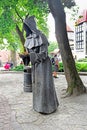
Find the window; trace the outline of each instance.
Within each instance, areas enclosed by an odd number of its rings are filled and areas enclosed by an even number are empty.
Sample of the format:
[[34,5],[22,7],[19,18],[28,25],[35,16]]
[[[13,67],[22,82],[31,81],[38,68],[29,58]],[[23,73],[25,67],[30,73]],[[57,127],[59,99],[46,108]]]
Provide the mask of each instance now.
[[87,54],[87,30],[86,32],[86,56]]
[[79,24],[81,25],[76,26],[76,38],[75,36],[76,42],[76,50],[80,50],[84,48],[84,41],[83,28],[83,24]]

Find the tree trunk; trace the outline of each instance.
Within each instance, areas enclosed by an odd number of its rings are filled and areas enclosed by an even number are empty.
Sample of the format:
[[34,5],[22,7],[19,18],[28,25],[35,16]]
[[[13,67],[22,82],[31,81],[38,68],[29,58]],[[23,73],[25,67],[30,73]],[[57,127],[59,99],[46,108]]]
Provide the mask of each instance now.
[[49,7],[54,18],[55,22],[55,30],[57,41],[59,45],[59,47],[61,54],[62,59],[64,67],[65,76],[67,81],[68,87],[67,86],[67,91],[69,95],[76,94],[76,95],[86,92],[86,89],[81,80],[79,76],[75,66],[75,62],[73,58],[71,50],[69,45],[69,41],[67,36],[66,25],[66,19],[65,15],[64,10],[63,8],[60,0],[48,0]]
[[11,50],[11,61],[13,64],[13,66],[16,66],[17,64],[16,51],[14,50],[15,51]]
[[16,31],[18,34],[20,38],[22,45],[24,49],[24,52],[26,52],[26,50],[24,46],[25,40],[24,35],[23,37],[23,33],[19,28],[17,24],[16,26]]

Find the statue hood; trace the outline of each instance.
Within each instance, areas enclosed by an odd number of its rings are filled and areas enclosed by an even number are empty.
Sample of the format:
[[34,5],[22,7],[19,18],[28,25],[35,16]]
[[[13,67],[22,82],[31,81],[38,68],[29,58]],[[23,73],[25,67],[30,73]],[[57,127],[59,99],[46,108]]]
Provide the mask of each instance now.
[[26,17],[24,21],[25,24],[29,27],[31,31],[36,33],[40,32],[36,27],[36,22],[34,18],[34,16],[29,16],[31,17]]

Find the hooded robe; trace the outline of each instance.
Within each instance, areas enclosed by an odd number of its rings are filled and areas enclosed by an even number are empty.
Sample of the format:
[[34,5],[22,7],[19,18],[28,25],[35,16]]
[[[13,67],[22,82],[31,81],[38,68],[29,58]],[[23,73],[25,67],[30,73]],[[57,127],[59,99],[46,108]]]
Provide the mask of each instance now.
[[[52,68],[51,61],[48,55],[48,46],[49,44],[47,39],[46,36],[36,28],[36,23],[33,16],[30,17],[25,19],[24,21],[24,25],[26,25],[27,29],[30,29],[31,33],[26,37],[25,46],[30,54],[30,58],[32,66],[32,78],[33,96],[33,109],[38,112],[42,113],[47,114],[54,112],[57,108],[59,104],[58,101],[55,90],[53,78],[52,73]],[[25,30],[26,32],[26,29]]]

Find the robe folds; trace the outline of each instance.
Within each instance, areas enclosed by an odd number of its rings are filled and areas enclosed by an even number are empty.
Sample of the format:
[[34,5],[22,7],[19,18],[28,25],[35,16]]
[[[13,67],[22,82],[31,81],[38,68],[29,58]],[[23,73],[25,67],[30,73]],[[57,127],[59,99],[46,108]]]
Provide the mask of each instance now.
[[33,89],[33,106],[34,110],[35,110],[42,113],[48,113],[46,114],[54,112],[57,108],[59,104],[57,98],[55,89],[54,84],[53,78],[52,75],[52,69],[51,62],[49,57],[47,57],[44,61],[38,64],[38,63],[35,64],[34,69],[34,76],[35,80],[34,78]]
[[47,48],[48,50],[48,42],[45,41],[48,41],[44,38],[46,38],[42,33],[41,37],[42,35],[42,41],[44,41],[42,45],[35,47],[34,47],[29,50],[30,52],[30,58],[32,65],[32,79],[33,95],[33,109],[38,112],[48,114],[54,112],[57,108],[59,104],[58,101],[55,89],[54,82],[52,74],[52,66],[50,58],[49,59]]

